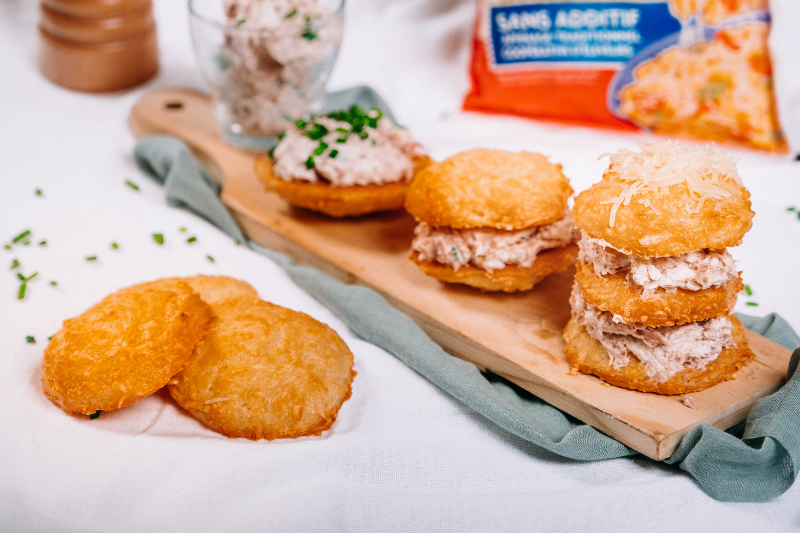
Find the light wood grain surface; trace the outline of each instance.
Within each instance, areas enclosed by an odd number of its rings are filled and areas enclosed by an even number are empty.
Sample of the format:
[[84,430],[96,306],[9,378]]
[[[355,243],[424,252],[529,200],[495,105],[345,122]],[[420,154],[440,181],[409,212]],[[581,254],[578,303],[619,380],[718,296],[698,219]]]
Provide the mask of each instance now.
[[669,458],[689,429],[703,422],[725,429],[742,421],[757,400],[775,391],[785,378],[790,351],[748,330],[746,335],[756,357],[737,374],[737,378],[691,395],[695,409],[683,405],[681,396],[662,396],[613,387],[592,376],[571,372],[565,356],[561,332],[569,317],[569,296],[574,270],[548,277],[530,292],[519,294],[482,293],[469,288],[444,284],[425,276],[407,257],[415,223],[405,212],[372,215],[356,219],[335,220],[293,208],[273,194],[265,192],[253,170],[254,155],[228,148],[220,139],[207,95],[180,89],[157,90],[145,96],[133,107],[130,125],[136,136],[165,132],[184,139],[224,180],[222,199],[250,239],[348,283],[357,283],[375,289],[419,324],[438,343],[450,353],[503,376],[551,404],[654,459]]

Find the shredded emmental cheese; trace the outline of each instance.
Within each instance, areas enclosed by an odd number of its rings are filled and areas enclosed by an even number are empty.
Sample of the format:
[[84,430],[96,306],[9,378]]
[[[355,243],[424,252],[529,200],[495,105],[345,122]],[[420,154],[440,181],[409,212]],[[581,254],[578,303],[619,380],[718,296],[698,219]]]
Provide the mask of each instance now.
[[[734,196],[722,186],[722,181],[732,179],[737,185],[742,186],[741,180],[737,172],[735,160],[714,145],[705,148],[697,147],[688,148],[675,141],[668,140],[653,144],[639,143],[640,153],[622,149],[615,153],[602,154],[600,158],[609,157],[610,161],[609,171],[617,174],[620,179],[632,183],[615,199],[604,200],[602,204],[614,204],[611,211],[609,225],[614,226],[616,213],[621,205],[627,206],[636,193],[651,192],[657,197],[668,193],[671,185],[685,184],[692,199],[698,202],[693,206],[684,206],[689,214],[699,212],[706,200]],[[638,200],[659,215],[658,210],[646,199]]]

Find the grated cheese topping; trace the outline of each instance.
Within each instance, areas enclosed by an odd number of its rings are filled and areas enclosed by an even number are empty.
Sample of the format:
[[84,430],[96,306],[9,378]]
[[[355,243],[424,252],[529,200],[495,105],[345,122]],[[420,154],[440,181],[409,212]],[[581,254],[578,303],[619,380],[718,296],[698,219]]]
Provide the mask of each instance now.
[[[717,200],[734,195],[723,187],[722,182],[726,180],[733,180],[737,185],[743,186],[736,169],[736,161],[713,144],[709,147],[686,147],[677,141],[667,140],[656,143],[639,143],[640,153],[624,149],[601,155],[600,158],[608,157],[610,161],[609,171],[617,173],[620,180],[631,182],[616,199],[605,200],[600,204],[613,204],[608,225],[614,227],[616,213],[620,206],[629,204],[635,194],[650,192],[657,197],[669,193],[669,189],[672,185],[685,184],[692,199],[696,201],[695,205],[687,205],[683,208],[690,214],[698,213],[706,201],[710,199]],[[651,203],[649,199],[637,200],[655,213],[661,214]]]

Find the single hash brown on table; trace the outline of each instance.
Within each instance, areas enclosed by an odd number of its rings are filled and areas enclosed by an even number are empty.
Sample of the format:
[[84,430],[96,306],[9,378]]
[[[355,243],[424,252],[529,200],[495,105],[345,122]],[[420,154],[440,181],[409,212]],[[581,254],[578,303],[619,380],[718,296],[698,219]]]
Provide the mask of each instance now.
[[176,402],[209,427],[231,438],[267,439],[318,435],[331,427],[343,402],[349,398],[354,375],[352,354],[334,330],[304,314],[259,300],[256,290],[246,282],[229,277],[200,275],[187,278],[167,278],[119,290],[75,319],[67,320],[48,346],[42,362],[42,384],[45,395],[69,414],[90,414],[122,408],[167,385]]

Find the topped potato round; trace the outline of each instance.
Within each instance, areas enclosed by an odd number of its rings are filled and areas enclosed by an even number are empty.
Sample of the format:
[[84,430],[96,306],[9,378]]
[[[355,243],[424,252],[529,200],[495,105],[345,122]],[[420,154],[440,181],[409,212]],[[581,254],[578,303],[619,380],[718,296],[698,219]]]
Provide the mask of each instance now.
[[549,224],[563,218],[567,208],[567,200],[573,192],[559,165],[550,163],[542,154],[526,152],[514,153],[497,150],[473,149],[453,156],[420,171],[411,183],[406,198],[405,207],[417,220],[434,227],[444,226],[458,229],[479,228],[492,228],[510,231]]
[[621,252],[642,257],[674,256],[705,249],[714,250],[738,245],[751,226],[754,213],[751,209],[750,194],[743,186],[733,159],[718,148],[686,147],[675,141],[664,141],[657,143],[640,145],[641,153],[622,150],[609,155],[611,163],[602,180],[574,198],[573,217],[576,224],[588,237],[603,240]]

